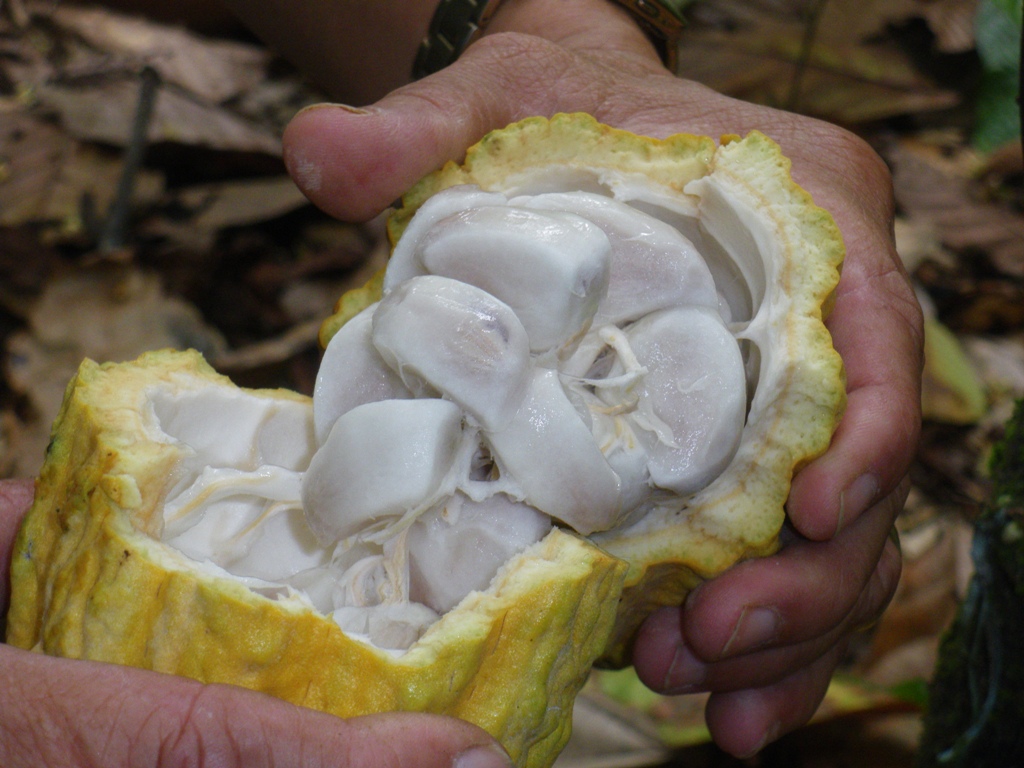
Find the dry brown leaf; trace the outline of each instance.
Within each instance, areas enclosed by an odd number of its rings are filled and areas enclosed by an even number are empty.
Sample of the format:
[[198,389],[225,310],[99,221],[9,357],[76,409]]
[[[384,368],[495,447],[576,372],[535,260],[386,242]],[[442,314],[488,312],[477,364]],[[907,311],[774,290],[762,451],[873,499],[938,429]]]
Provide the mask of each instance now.
[[[856,762],[851,764],[868,768],[912,768],[915,763],[915,758],[922,730],[921,717],[919,713],[895,715],[866,722],[856,741],[850,744],[846,754],[856,754]],[[845,768],[852,763],[843,763]]]
[[955,264],[955,256],[947,249],[943,247],[937,232],[930,222],[898,215],[894,221],[894,231],[897,251],[904,266],[909,273],[914,273],[926,260],[951,269]]
[[870,34],[882,23],[893,19],[888,4],[878,0],[865,4],[834,2],[825,4],[806,62],[801,62],[807,21],[801,14],[773,12],[757,5],[730,0],[715,3],[716,11],[727,14],[728,21],[709,25],[695,24],[686,32],[680,52],[680,72],[717,90],[753,102],[794,108],[848,124],[953,106],[959,98],[955,93],[937,88],[917,71],[905,52],[895,47],[869,43]]
[[[281,152],[280,138],[268,129],[236,115],[230,111],[195,100],[188,94],[172,87],[160,87],[148,131],[148,140],[155,143],[165,141],[231,151],[264,153],[276,156]],[[35,89],[35,96],[41,106],[58,114],[64,127],[76,138],[122,146],[128,143],[139,98],[140,80],[131,73],[117,73],[83,84],[72,86],[42,84]]]
[[[0,226],[11,227],[29,223],[60,223],[66,233],[74,235],[80,230],[83,199],[88,196],[96,210],[102,214],[112,199],[121,170],[120,158],[78,141],[51,123],[23,113],[12,113],[5,116],[0,133]],[[162,174],[147,170],[137,175],[133,201],[138,205],[154,202],[164,190]]]
[[[973,362],[993,400],[1013,400],[1024,397],[1024,334],[1018,333],[1002,338],[992,338],[973,336],[966,336],[962,339],[967,353]],[[1005,418],[1000,418],[999,423],[1005,422]]]
[[59,254],[55,248],[41,243],[36,233],[28,227],[0,227],[0,306],[15,318],[23,319],[27,314],[29,300],[40,293],[53,267],[59,261]]
[[926,421],[962,425],[976,424],[985,417],[989,404],[985,389],[972,361],[966,354],[958,337],[938,319],[935,304],[924,290],[918,289],[917,296],[924,315],[924,364],[921,383],[921,395],[922,415]]
[[1015,333],[1024,329],[1024,282],[1004,274],[990,274],[991,257],[985,259],[983,254],[968,251],[960,261],[951,265],[926,259],[916,268],[914,275],[932,298],[938,314],[949,327],[960,334]]
[[[16,457],[20,455],[21,448],[26,443],[20,438],[23,428],[21,420],[10,410],[0,410],[0,478],[18,477]],[[28,450],[38,453],[40,448],[46,446],[34,446]]]
[[214,357],[226,346],[219,333],[207,325],[193,306],[164,293],[157,277],[134,269],[102,269],[76,270],[51,281],[29,314],[29,330],[12,334],[8,339],[6,378],[12,389],[24,397],[32,408],[35,417],[18,437],[18,444],[10,446],[17,475],[33,476],[41,465],[50,425],[57,413],[68,381],[85,357],[101,362],[133,359],[144,351],[168,347],[198,349]]
[[961,165],[943,156],[940,149],[920,141],[904,140],[894,146],[888,154],[891,166],[897,203],[909,217],[927,221],[933,226],[944,244],[956,250],[976,250],[986,252],[992,262],[1008,275],[1024,278],[1024,217],[1003,206],[977,199],[972,179],[961,172]]
[[659,765],[667,759],[669,751],[658,737],[654,724],[640,711],[620,705],[604,696],[592,685],[588,685],[575,702],[573,713],[573,729],[569,742],[554,764],[554,768],[626,768]]
[[309,201],[286,175],[249,179],[195,185],[175,190],[163,200],[164,208],[176,211],[174,216],[153,215],[138,223],[135,230],[137,235],[156,240],[196,253],[207,253],[214,249],[216,239],[223,229],[264,223],[309,205]]
[[[820,17],[815,21],[817,38],[824,42],[862,40],[882,35],[890,25],[900,25],[917,18],[925,19],[936,38],[938,51],[949,52],[967,50],[973,47],[973,21],[979,0],[830,0],[823,5]],[[687,16],[698,23],[714,19],[719,25],[727,18],[730,23],[757,24],[769,18],[802,25],[807,23],[815,3],[811,0],[702,0],[687,9]]]
[[992,152],[985,158],[980,173],[995,186],[1008,182],[1009,177],[1021,174],[1024,170],[1024,147],[1020,141],[1009,141]]
[[939,51],[945,53],[962,53],[973,49],[975,45],[974,20],[977,12],[978,0],[916,0],[916,4],[920,10],[921,15],[925,18],[936,37],[936,46]]
[[322,319],[318,318],[293,325],[279,336],[253,343],[237,349],[228,350],[209,357],[209,362],[220,371],[230,374],[265,367],[286,361],[305,350],[315,348],[317,344]]
[[[935,638],[947,627],[954,617],[965,579],[963,575],[964,562],[969,562],[968,543],[971,537],[971,526],[954,515],[936,513],[915,526],[901,531],[904,565],[896,592],[887,610],[873,631],[870,652],[861,663],[871,680],[872,670],[881,665],[889,665],[886,659],[891,653],[900,653],[903,647],[922,639]],[[876,680],[890,685],[902,681],[880,676]],[[918,673],[908,669],[905,681]]]
[[165,83],[177,85],[200,100],[213,104],[219,104],[236,97],[255,86],[264,78],[271,56],[265,48],[231,41],[203,38],[184,29],[151,22],[144,19],[121,15],[102,8],[87,8],[63,5],[55,8],[52,3],[34,3],[28,7],[35,13],[48,16],[61,29],[73,33],[88,45],[97,57],[128,70],[137,70],[144,66],[154,67]]
[[310,204],[308,200],[288,176],[281,176],[201,185],[185,188],[175,194],[175,199],[185,210],[194,211],[189,226],[210,230],[257,223],[273,219]]
[[[271,55],[264,48],[199,37],[183,30],[116,14],[104,10],[33,3],[33,25],[25,30],[6,30],[4,56],[0,57],[0,72],[22,95],[22,99],[57,115],[74,138],[122,146],[126,145],[138,106],[141,80],[139,74],[146,66],[156,71],[161,82],[147,138],[152,142],[167,141],[242,152],[280,154],[279,134],[287,115],[274,113],[253,95],[266,92]],[[288,97],[287,113],[302,96],[296,81],[286,80],[273,90],[274,95]],[[0,17],[0,31],[6,28]]]
[[[380,236],[372,248],[363,247],[362,254],[358,256],[355,248],[341,254],[341,259],[328,251],[321,257],[308,256],[296,264],[289,277],[279,283],[278,301],[282,309],[293,322],[303,322],[317,318],[321,319],[333,313],[339,297],[349,290],[363,285],[385,266],[390,250],[386,237]],[[307,271],[307,266],[317,266],[318,262],[327,265],[333,263],[343,265],[346,274],[336,279],[305,279],[304,275]],[[352,260],[355,255],[358,261]]]
[[854,0],[832,0],[826,4],[819,27],[823,43],[851,37],[861,40],[883,34],[889,25],[898,25],[917,18],[924,19],[935,36],[936,49],[947,54],[971,50],[974,46],[973,22],[979,0],[869,0],[865,3]]
[[[830,0],[820,5],[818,18],[814,20],[818,39],[858,40],[878,34],[890,23],[896,23],[918,15],[922,0]],[[810,20],[816,4],[813,0],[703,0],[690,6],[687,12],[688,19],[698,24],[713,21],[716,25],[741,26],[749,27],[764,24],[793,26],[802,28]]]

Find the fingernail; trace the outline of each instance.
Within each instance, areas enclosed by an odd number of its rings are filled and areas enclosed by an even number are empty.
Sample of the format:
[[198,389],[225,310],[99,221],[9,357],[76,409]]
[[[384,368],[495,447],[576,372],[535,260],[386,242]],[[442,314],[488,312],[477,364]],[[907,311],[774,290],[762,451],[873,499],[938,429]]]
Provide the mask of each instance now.
[[749,759],[753,757],[757,754],[766,746],[777,739],[781,731],[781,723],[777,721],[772,723],[762,736],[759,742],[750,750],[744,754],[737,755],[737,757],[743,760]]
[[701,688],[707,676],[707,666],[695,656],[687,646],[681,644],[677,649],[669,668],[665,676],[663,687],[666,694],[678,694],[695,692]]
[[729,638],[723,647],[720,656],[724,657],[740,655],[765,646],[777,637],[781,623],[781,616],[776,609],[769,607],[746,607],[742,612]]
[[897,553],[902,554],[902,545],[899,531],[895,523],[891,528],[888,536],[889,540],[893,543],[896,549]]
[[286,146],[283,156],[284,163],[289,174],[304,193],[309,194],[316,194],[323,187],[323,169],[318,159],[309,157],[304,153],[291,147]]
[[497,746],[475,746],[457,755],[452,764],[452,768],[511,768],[512,764],[507,754]]
[[325,109],[337,109],[355,115],[365,115],[370,114],[370,110],[341,103],[325,102],[321,102],[306,106],[297,113],[300,115],[309,112]]
[[865,473],[852,482],[840,495],[840,507],[837,524],[836,534],[842,529],[846,521],[854,519],[870,506],[876,499],[880,490],[880,484],[878,478],[873,473]]

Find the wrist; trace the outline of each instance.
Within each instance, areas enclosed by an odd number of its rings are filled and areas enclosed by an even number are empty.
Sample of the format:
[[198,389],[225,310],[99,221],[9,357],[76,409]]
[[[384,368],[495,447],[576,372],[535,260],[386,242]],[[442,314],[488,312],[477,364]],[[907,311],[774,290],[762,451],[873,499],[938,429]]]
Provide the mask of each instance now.
[[656,65],[660,64],[659,54],[648,35],[644,32],[630,13],[613,0],[502,0],[484,33],[515,32],[533,35],[577,51],[627,54]]

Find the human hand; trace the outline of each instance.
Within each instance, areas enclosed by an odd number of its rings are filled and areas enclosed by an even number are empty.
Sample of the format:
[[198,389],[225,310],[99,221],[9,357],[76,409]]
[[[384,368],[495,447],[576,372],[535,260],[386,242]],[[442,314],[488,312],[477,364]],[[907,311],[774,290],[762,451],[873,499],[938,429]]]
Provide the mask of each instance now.
[[529,115],[582,110],[611,125],[660,138],[679,131],[715,136],[758,129],[775,139],[793,163],[792,175],[838,223],[848,249],[829,326],[847,369],[849,405],[829,450],[796,475],[788,504],[790,524],[784,548],[774,557],[744,563],[698,588],[681,609],[664,609],[647,620],[636,641],[633,660],[642,680],[665,692],[713,691],[705,712],[712,735],[725,750],[746,756],[781,734],[806,722],[819,704],[851,634],[879,616],[895,590],[901,557],[889,534],[907,493],[906,475],[919,433],[919,387],[922,336],[920,311],[896,253],[892,233],[893,203],[889,173],[877,155],[856,136],[826,123],[733,100],[667,73],[634,25],[606,0],[506,0],[485,36],[448,69],[395,91],[363,110],[328,104],[299,113],[285,134],[285,157],[294,178],[315,203],[339,218],[361,220],[378,213],[420,177],[448,160],[459,158],[483,133]]
[[[40,766],[72,766],[86,768],[126,768],[130,766],[215,765],[230,768],[345,766],[353,768],[496,768],[509,765],[506,757],[483,730],[454,718],[406,713],[369,716],[345,720],[295,706],[269,696],[226,685],[204,685],[189,679],[108,664],[48,657],[0,644],[0,765],[9,768],[36,768]],[[0,615],[5,615],[9,597],[8,575],[12,544],[20,520],[31,501],[32,487],[30,482],[0,480]]]

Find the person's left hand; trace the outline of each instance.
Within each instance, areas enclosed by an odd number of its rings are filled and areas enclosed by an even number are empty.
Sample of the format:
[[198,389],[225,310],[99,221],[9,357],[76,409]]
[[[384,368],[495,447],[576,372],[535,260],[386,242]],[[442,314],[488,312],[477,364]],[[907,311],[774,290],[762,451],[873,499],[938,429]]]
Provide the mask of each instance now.
[[[398,712],[343,719],[237,686],[202,683],[186,678],[113,664],[54,657],[0,644],[0,767],[15,768],[46,766],[121,768],[164,765],[215,765],[219,768],[300,768],[472,768],[506,768],[511,764],[502,748],[482,729],[460,719],[420,713]],[[10,596],[9,569],[15,535],[32,500],[32,481],[0,479],[0,616],[6,616]]]
[[0,484],[0,642],[5,634],[7,609],[9,599],[7,578],[10,568],[10,558],[17,533],[23,516],[31,504],[34,490],[32,481],[27,479],[1,479]]
[[[607,13],[549,28],[570,30],[554,41],[535,34],[500,33],[484,37],[446,70],[395,91],[363,110],[328,104],[299,113],[286,132],[285,157],[293,177],[315,203],[340,218],[359,221],[376,215],[419,178],[449,160],[458,160],[485,132],[530,115],[582,110],[613,126],[658,137],[682,131],[716,136],[758,129],[777,140],[793,163],[793,177],[837,220],[849,251],[828,326],[847,368],[849,405],[830,449],[796,476],[788,505],[791,527],[785,547],[775,556],[742,564],[696,590],[683,609],[665,608],[647,620],[635,644],[634,663],[643,680],[658,691],[713,691],[705,713],[713,736],[725,750],[747,756],[775,737],[806,722],[819,704],[852,632],[876,619],[890,599],[900,573],[900,553],[888,535],[907,492],[906,475],[919,430],[920,312],[893,245],[891,184],[884,164],[859,138],[829,124],[732,100],[664,71],[644,37],[602,0]],[[509,15],[497,19],[492,29],[529,29],[537,20],[514,15],[528,3],[511,3]]]

